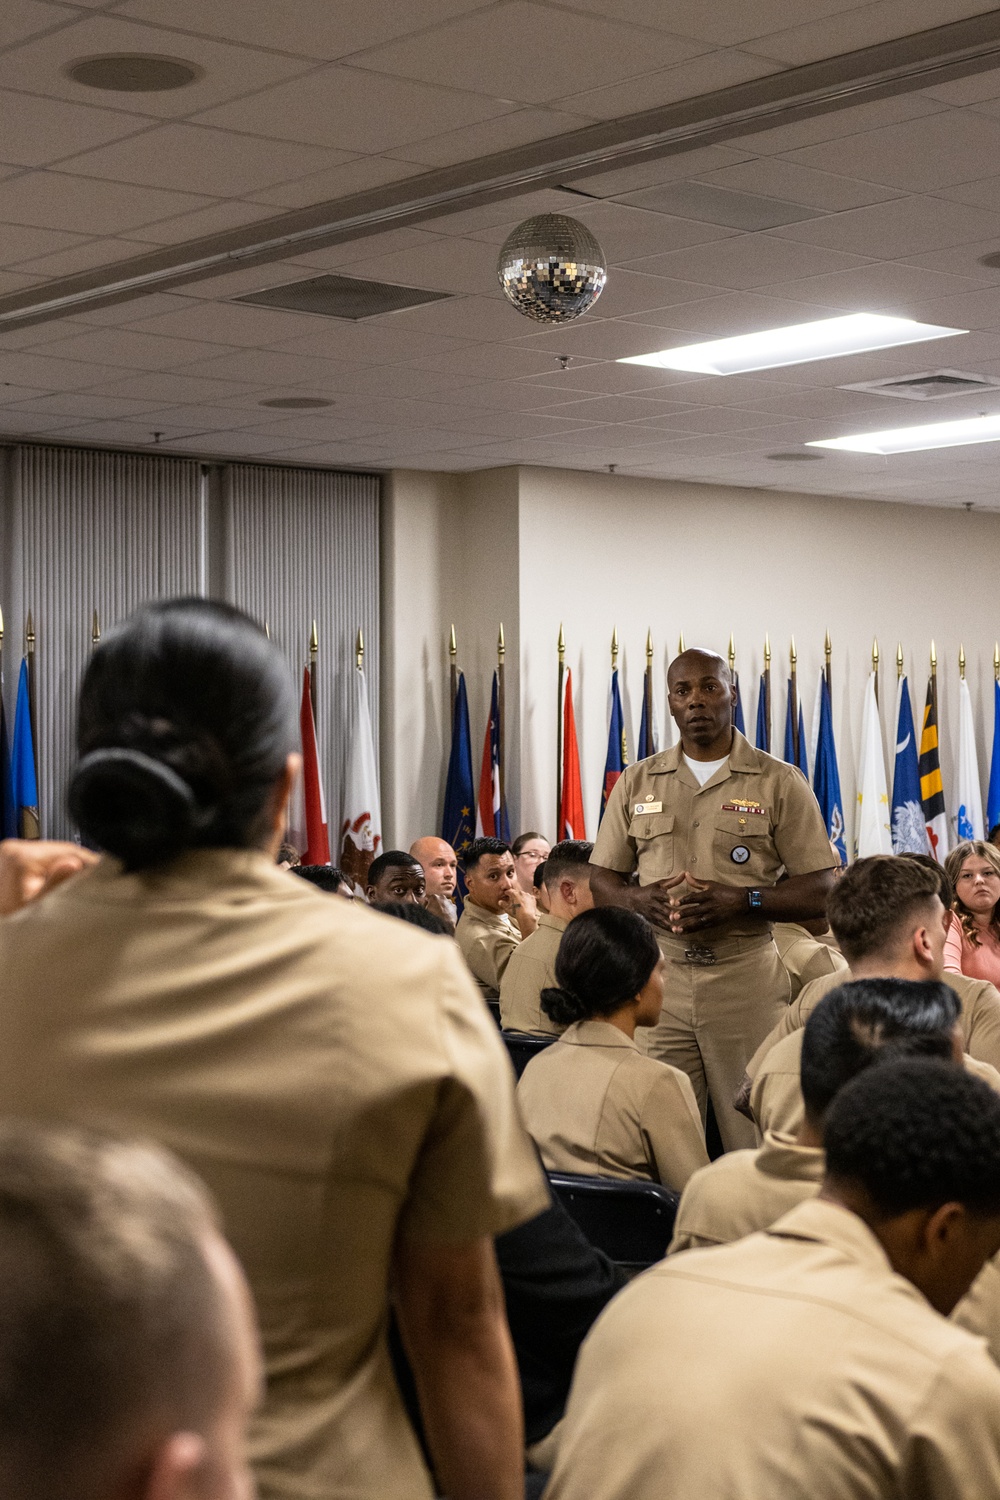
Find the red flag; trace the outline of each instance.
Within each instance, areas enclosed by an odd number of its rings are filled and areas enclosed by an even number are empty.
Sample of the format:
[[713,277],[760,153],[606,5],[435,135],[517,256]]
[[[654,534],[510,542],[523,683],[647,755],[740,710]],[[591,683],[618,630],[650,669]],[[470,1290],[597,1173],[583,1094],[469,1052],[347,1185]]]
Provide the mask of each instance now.
[[580,764],[572,695],[572,682],[571,671],[567,669],[563,710],[563,743],[562,788],[558,839],[586,840],[586,835]]
[[312,705],[310,669],[306,666],[300,714],[300,724],[303,759],[303,777],[307,846],[301,860],[305,865],[330,864],[330,851],[326,807],[319,767],[315,724]]

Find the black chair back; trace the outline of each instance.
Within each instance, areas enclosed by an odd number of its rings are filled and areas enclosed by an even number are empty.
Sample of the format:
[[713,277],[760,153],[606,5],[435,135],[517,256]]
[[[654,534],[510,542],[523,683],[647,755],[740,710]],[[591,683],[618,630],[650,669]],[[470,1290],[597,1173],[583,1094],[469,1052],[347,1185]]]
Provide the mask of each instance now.
[[499,1001],[497,1000],[487,999],[485,1002],[498,1028],[502,1030],[502,1025]]
[[643,1269],[663,1258],[673,1233],[679,1195],[658,1184],[637,1179],[629,1180],[592,1175],[549,1172],[548,1177],[551,1188],[591,1243],[624,1268],[635,1271]]
[[518,1080],[533,1057],[557,1040],[555,1035],[533,1035],[502,1030],[501,1034],[507,1047]]

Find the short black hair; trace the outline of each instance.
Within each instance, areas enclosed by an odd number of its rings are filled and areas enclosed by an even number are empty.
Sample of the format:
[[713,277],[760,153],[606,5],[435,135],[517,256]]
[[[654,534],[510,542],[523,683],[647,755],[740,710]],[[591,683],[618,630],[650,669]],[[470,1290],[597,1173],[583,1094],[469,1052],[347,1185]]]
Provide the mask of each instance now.
[[407,852],[399,850],[388,850],[371,862],[366,879],[366,885],[370,887],[375,885],[387,870],[393,868],[410,868],[415,866],[422,871],[423,868],[418,860]]
[[328,893],[337,894],[341,885],[345,885],[352,889],[352,883],[339,868],[331,865],[299,865],[290,867],[290,872]]
[[545,877],[546,861],[541,861],[535,868],[532,879],[533,881],[533,887],[535,891],[539,891],[544,882]]
[[890,949],[902,938],[902,927],[940,896],[940,877],[921,861],[890,855],[877,855],[856,860],[836,882],[828,898],[827,909],[828,920],[848,962]]
[[880,1215],[891,1218],[916,1209],[933,1210],[948,1202],[960,1202],[971,1213],[984,1217],[1000,1216],[1000,1097],[989,1085],[957,1066],[923,1058],[880,1062],[845,1085],[829,1110],[824,1135],[828,1179],[860,1185]]
[[464,854],[464,868],[466,872],[472,871],[485,856],[501,856],[512,852],[510,846],[505,842],[497,838],[484,836],[473,840],[469,845]]
[[564,840],[553,846],[544,864],[545,873],[544,878],[547,887],[554,885],[567,875],[579,877],[585,870],[589,880],[590,864],[590,857],[594,847],[592,843],[581,840]]
[[403,901],[390,901],[378,904],[374,909],[380,912],[402,920],[435,935],[448,936],[452,935],[442,920],[417,902]]
[[952,1054],[952,1031],[961,1011],[957,993],[947,984],[934,981],[912,981],[893,978],[872,978],[842,984],[824,997],[809,1016],[802,1041],[801,1088],[807,1113],[813,1121],[822,1121],[835,1096],[848,1081],[875,1062],[889,1057],[920,1056],[949,1060]]
[[561,938],[555,964],[557,987],[542,989],[540,999],[541,1010],[560,1026],[611,1014],[622,1008],[644,988],[661,956],[653,929],[644,917],[627,909],[609,906],[586,911],[571,922]]
[[1000,840],[1000,822],[992,826],[989,830],[986,841],[992,843],[998,843]]

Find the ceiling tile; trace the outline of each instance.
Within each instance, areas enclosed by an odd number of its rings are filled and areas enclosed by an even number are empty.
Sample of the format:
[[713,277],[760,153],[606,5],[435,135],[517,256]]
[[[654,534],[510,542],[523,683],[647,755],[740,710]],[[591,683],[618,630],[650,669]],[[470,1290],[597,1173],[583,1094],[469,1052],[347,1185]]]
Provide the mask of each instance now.
[[108,239],[96,239],[43,256],[24,261],[20,269],[48,277],[60,277],[75,274],[92,268],[110,265],[143,253],[148,249],[145,245],[128,240]]
[[476,341],[501,340],[517,337],[526,321],[501,295],[491,297],[473,297],[457,298],[406,310],[393,315],[393,320],[409,330],[424,330],[459,339]]
[[782,158],[767,157],[747,160],[712,172],[694,174],[698,179],[714,185],[751,193],[757,193],[824,209],[831,213],[891,199],[898,195],[895,190],[849,177],[811,169]]
[[305,267],[321,270],[338,269],[362,258],[393,254],[399,251],[423,247],[437,242],[440,237],[427,229],[404,226],[399,228],[357,238],[317,250],[305,252],[286,262],[290,268]]
[[188,367],[183,373],[198,378],[226,380],[230,379],[257,384],[286,384],[292,387],[308,383],[322,393],[324,376],[344,373],[338,362],[306,356],[297,356],[262,350],[243,350],[203,360]]
[[6,0],[0,14],[0,49],[4,49],[38,33],[66,25],[76,18],[76,14],[63,6],[42,3],[38,0]]
[[323,319],[324,326],[318,327],[315,319],[309,331],[303,332],[301,327],[290,337],[283,333],[281,340],[259,340],[284,351],[340,360],[359,368],[398,364],[413,358],[461,349],[473,342],[409,329],[394,316],[355,322],[337,319]]
[[128,136],[149,127],[149,117],[42,98],[5,88],[0,90],[0,140],[3,157],[7,162],[23,166],[40,166],[79,151]]
[[[680,330],[695,337],[680,339],[681,343],[734,336],[813,320],[823,312],[815,306],[796,301],[741,292],[691,301],[663,310],[661,320],[656,314],[656,324],[650,328],[650,349],[673,345],[674,340],[663,341],[663,329]],[[639,313],[628,321],[643,322],[649,315]]]
[[7,351],[2,354],[2,376],[13,383],[39,391],[53,391],[83,389],[117,377],[121,372],[111,367],[67,360],[24,351]]
[[0,224],[0,265],[8,266],[49,253],[86,243],[85,237],[23,226]]
[[201,237],[220,233],[266,219],[274,215],[275,209],[266,206],[243,202],[231,201],[217,204],[137,229],[131,237],[148,245],[163,245],[184,243]]
[[1000,154],[1000,124],[970,111],[947,110],[932,116],[805,148],[791,154],[788,159],[798,164],[833,172],[851,172],[856,176],[910,192],[930,192],[950,184],[991,175]]
[[679,65],[667,66],[620,83],[567,95],[560,100],[561,107],[603,119],[617,119],[635,113],[658,108],[746,82],[779,71],[779,65],[770,59],[755,56],[743,51],[719,51],[692,59]]
[[33,172],[7,183],[2,194],[4,220],[9,223],[64,230],[92,236],[119,234],[155,220],[209,205],[209,200],[197,195],[91,180],[58,172]]
[[163,372],[133,373],[126,379],[120,379],[120,372],[112,372],[112,378],[106,376],[102,382],[94,387],[94,393],[115,397],[121,395],[131,399],[147,400],[163,404],[214,403],[232,396],[253,391],[251,382],[217,380]]
[[[21,44],[0,56],[0,85],[87,105],[99,104],[156,117],[182,116],[307,71],[312,64],[293,57],[186,36],[159,26],[148,26],[111,16],[91,14],[60,30]],[[75,82],[62,71],[67,64],[80,58],[117,53],[138,53],[160,55],[194,62],[204,70],[202,76],[183,88],[162,92],[98,91]]]
[[[608,319],[588,321],[583,319],[564,327],[557,327],[547,332],[529,333],[518,341],[518,347],[538,351],[551,351],[556,354],[611,360],[648,352],[650,345],[651,329],[636,323]],[[659,331],[651,333],[654,340]]]
[[38,396],[19,402],[19,409],[27,413],[33,412],[43,416],[52,415],[60,416],[65,426],[65,419],[72,416],[81,419],[108,420],[132,417],[156,410],[157,403],[130,399],[123,396],[112,397],[95,395],[89,392],[62,392],[51,395]]
[[[537,349],[508,345],[474,345],[466,348],[412,361],[415,376],[418,380],[422,369],[462,374],[472,378],[502,380],[540,373],[549,369],[555,361],[547,349]],[[570,330],[565,330],[567,338]]]
[[[728,46],[778,30],[787,22],[789,9],[784,0],[755,0],[753,7],[736,0],[714,0],[710,7],[696,0],[672,0],[668,10],[671,30],[721,46]],[[800,0],[795,9],[797,17],[811,20],[855,9],[858,0]],[[645,14],[659,8],[654,0],[625,0],[626,8],[623,17],[635,24],[653,24]],[[568,0],[573,8],[614,13],[620,0]]]
[[378,153],[514,110],[514,103],[447,87],[438,87],[341,66],[330,66],[313,73],[308,77],[265,90],[236,103],[207,111],[197,117],[201,124],[282,140],[302,142],[349,152]]
[[785,224],[805,221],[820,215],[823,211],[771,197],[750,194],[696,181],[683,181],[646,189],[628,196],[623,200],[631,205],[656,212],[670,214],[697,222],[717,224],[743,231],[761,231]]
[[362,256],[346,263],[344,268],[347,275],[432,290],[473,295],[491,291],[496,285],[496,251],[493,246],[472,240],[451,237],[438,239],[422,247],[399,251],[390,255],[372,257]]
[[627,264],[642,256],[651,256],[683,249],[690,246],[709,246],[711,242],[728,240],[738,236],[738,231],[721,226],[706,224],[613,202],[590,204],[580,199],[580,207],[573,215],[586,224],[599,240],[610,265]]
[[[657,255],[648,255],[627,264],[629,268],[648,274],[669,276],[739,290],[765,286],[777,280],[787,280],[796,275],[815,275],[854,267],[863,263],[858,256],[815,245],[806,247],[786,241],[775,233],[739,236],[720,243],[688,248]],[[843,215],[802,226],[793,226],[799,233],[819,225],[837,224],[851,215]]]
[[568,35],[566,13],[524,0],[508,0],[417,36],[358,54],[356,64],[371,70],[430,83],[447,84],[482,94],[540,104],[593,87],[619,81],[694,57],[704,47],[672,36],[582,15],[574,19]]
[[[272,308],[228,302],[208,303],[200,300],[144,319],[138,308],[131,326],[133,332],[167,336],[178,339],[196,339],[213,343],[248,347],[273,345],[303,334],[303,315]],[[307,318],[305,327],[314,328],[316,320]]]
[[743,148],[753,154],[766,155],[785,153],[844,136],[853,135],[939,112],[946,108],[943,104],[921,93],[907,93],[830,112],[756,133],[749,133],[728,143],[732,147]]
[[925,307],[929,300],[973,290],[980,284],[972,279],[923,269],[897,262],[867,265],[859,269],[793,280],[767,288],[774,295],[805,303],[813,303],[843,311],[876,311],[934,321],[925,317]]
[[59,436],[68,441],[117,447],[158,447],[154,434],[158,430],[164,439],[183,436],[184,429],[165,427],[161,429],[147,426],[145,421],[108,420],[85,423],[69,423],[63,418]]
[[[1000,240],[1000,216],[976,208],[949,203],[932,197],[912,196],[815,220],[805,224],[787,226],[772,233],[774,238],[884,259],[898,258],[981,240],[993,233]],[[789,279],[784,273],[779,273],[781,279]]]
[[714,172],[750,159],[750,153],[723,146],[706,146],[655,159],[589,176],[572,178],[569,183],[573,190],[599,198],[617,197],[666,183],[693,178],[705,178]]
[[455,212],[440,214],[426,225],[437,234],[486,237],[491,231],[497,243],[501,242],[511,228],[528,217],[543,213],[575,214],[580,206],[579,196],[565,189],[551,188],[523,194]]
[[876,3],[838,7],[848,13],[770,33],[757,43],[763,52],[791,65],[799,65],[885,42],[982,13],[993,8],[985,0],[922,0],[876,0]]
[[974,74],[968,77],[941,84],[933,85],[923,90],[927,96],[953,106],[975,105],[983,101],[1000,98],[1000,69],[992,69],[986,72]]
[[[190,306],[191,302],[179,294],[158,293],[154,292],[132,297],[123,302],[100,307],[83,307],[74,313],[73,323],[83,323],[101,326],[117,326],[127,324],[139,318]],[[60,326],[56,323],[48,326]]]
[[585,115],[552,110],[522,109],[506,115],[452,131],[397,149],[397,156],[428,168],[445,166],[474,159],[580,129],[591,122]]
[[424,169],[417,164],[379,156],[367,156],[354,159],[320,173],[312,174],[290,183],[276,185],[250,195],[254,201],[280,208],[298,208],[349,196],[420,174]]
[[89,329],[76,335],[45,346],[45,352],[56,358],[102,362],[109,365],[119,365],[126,369],[166,370],[208,356],[218,356],[218,345],[168,337],[158,337],[128,329]]

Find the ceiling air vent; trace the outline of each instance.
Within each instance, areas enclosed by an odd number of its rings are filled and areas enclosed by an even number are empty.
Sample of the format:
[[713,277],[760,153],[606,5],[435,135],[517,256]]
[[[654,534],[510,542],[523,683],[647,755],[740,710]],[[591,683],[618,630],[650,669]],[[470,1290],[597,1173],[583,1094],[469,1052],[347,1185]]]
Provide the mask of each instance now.
[[1000,379],[947,369],[903,377],[896,377],[841,386],[840,389],[920,401],[937,400],[964,395],[970,395],[990,391],[1000,386]]
[[358,321],[448,298],[453,294],[381,283],[338,275],[328,274],[318,277],[297,281],[233,299],[237,302],[301,312],[334,318]]

